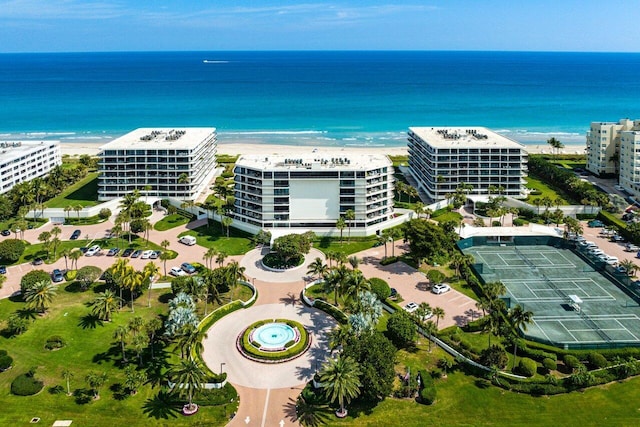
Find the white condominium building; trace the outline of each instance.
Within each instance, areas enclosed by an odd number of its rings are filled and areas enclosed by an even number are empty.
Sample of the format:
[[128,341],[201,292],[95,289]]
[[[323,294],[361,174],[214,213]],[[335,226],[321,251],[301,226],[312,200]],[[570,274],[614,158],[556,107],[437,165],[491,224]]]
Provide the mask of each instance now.
[[372,235],[393,217],[394,180],[392,162],[384,155],[338,153],[313,153],[302,155],[244,155],[239,158],[235,167],[235,219],[262,229],[292,228],[335,234],[336,221],[350,211],[354,212],[356,218],[348,222],[352,235]]
[[[633,127],[638,130],[629,130],[620,132],[619,170],[619,184],[630,194],[637,200],[640,196],[640,127]],[[635,124],[640,124],[640,121],[636,121]]]
[[99,169],[100,170],[98,193],[99,200],[108,200],[123,196],[137,189],[146,194],[161,197],[173,197],[193,200],[206,188],[215,173],[216,149],[216,128],[139,128],[101,147]]
[[59,143],[50,141],[42,142],[32,142],[6,141],[0,143],[0,195],[8,192],[12,187],[21,182],[30,180],[47,175],[50,170],[62,163]]
[[490,189],[497,188],[502,195],[514,197],[525,197],[525,178],[527,170],[527,153],[523,145],[483,127],[411,127],[408,132],[409,160],[409,171],[422,191],[432,200],[443,200],[447,194],[454,193],[462,183],[472,186],[466,190],[468,194],[490,194]]
[[599,176],[615,175],[621,167],[619,156],[621,156],[621,133],[628,131],[635,131],[640,130],[640,120],[621,119],[619,122],[592,122],[587,137],[587,158],[586,169],[591,172]]

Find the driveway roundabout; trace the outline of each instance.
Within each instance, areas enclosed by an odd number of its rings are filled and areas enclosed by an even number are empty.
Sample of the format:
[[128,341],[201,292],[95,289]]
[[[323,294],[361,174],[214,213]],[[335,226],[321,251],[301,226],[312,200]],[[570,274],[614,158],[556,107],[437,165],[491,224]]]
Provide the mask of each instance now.
[[[294,304],[275,304],[257,305],[250,308],[236,311],[217,321],[207,332],[207,338],[203,341],[204,349],[202,355],[205,362],[213,372],[219,372],[222,367],[231,383],[250,388],[261,389],[275,389],[295,386],[309,381],[317,369],[329,355],[327,333],[336,326],[335,320],[321,311],[306,306],[298,302]],[[289,319],[297,321],[305,326],[312,340],[310,348],[296,359],[286,362],[275,364],[260,363],[247,359],[240,354],[236,347],[236,339],[250,324],[263,319]]]
[[300,266],[281,271],[272,271],[265,269],[261,262],[263,257],[270,252],[270,248],[258,248],[248,252],[240,261],[240,265],[246,268],[245,274],[250,277],[258,278],[264,282],[277,283],[286,283],[302,281],[306,275],[307,267],[316,257],[320,258],[324,261],[326,260],[325,255],[318,249],[312,248],[309,253],[305,255],[305,260]]

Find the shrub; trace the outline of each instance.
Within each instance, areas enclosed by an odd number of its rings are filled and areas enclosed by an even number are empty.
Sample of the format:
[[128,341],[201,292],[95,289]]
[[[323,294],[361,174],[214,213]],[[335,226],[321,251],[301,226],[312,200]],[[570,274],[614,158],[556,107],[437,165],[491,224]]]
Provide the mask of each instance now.
[[532,377],[536,373],[537,369],[537,365],[535,361],[531,359],[527,358],[522,358],[519,363],[517,368],[518,372],[524,376],[528,377]]
[[0,354],[0,371],[2,371],[6,370],[11,367],[13,362],[13,358],[4,352],[4,354]]
[[347,316],[340,310],[332,305],[321,300],[316,299],[314,302],[313,307],[321,310],[325,312],[336,319],[337,322],[341,324],[347,324],[348,320]]
[[425,405],[430,405],[434,403],[435,399],[436,399],[437,393],[435,386],[431,384],[431,385],[424,387],[420,392],[420,403],[427,404]]
[[398,348],[403,348],[411,346],[414,342],[416,335],[417,328],[415,323],[404,309],[396,311],[389,317],[387,325],[387,336]]
[[77,270],[68,270],[65,274],[65,279],[68,281],[74,281],[77,275]]
[[491,347],[483,350],[480,354],[480,363],[486,366],[496,366],[501,369],[505,367],[508,361],[508,357],[506,351],[502,348],[493,344]]
[[11,335],[19,335],[27,331],[30,323],[28,318],[21,317],[18,313],[14,313],[9,316],[7,323],[7,329]]
[[29,373],[21,374],[14,379],[11,385],[11,393],[15,395],[22,396],[30,396],[36,394],[41,391],[44,386],[43,382],[36,379],[31,372]]
[[595,353],[590,353],[588,357],[588,360],[591,365],[596,368],[603,368],[607,366],[608,362],[606,358],[601,354],[597,352],[593,352]]
[[494,227],[498,227],[502,226],[502,223],[500,222],[501,221],[496,220],[492,221],[492,223],[493,228]]
[[84,266],[77,271],[76,279],[79,283],[81,288],[83,291],[88,289],[92,283],[96,281],[100,276],[102,272],[100,268],[93,266]]
[[43,281],[50,281],[50,275],[46,272],[42,270],[34,270],[25,274],[21,279],[20,286],[22,295],[24,295],[26,291],[32,287],[37,283]]
[[391,294],[391,289],[385,280],[375,277],[368,279],[371,287],[371,291],[375,294],[379,301],[385,301]]
[[105,220],[109,218],[112,214],[111,210],[107,208],[104,208],[99,211],[98,217]]
[[388,257],[381,260],[380,263],[380,264],[384,266],[389,265],[398,261],[399,261],[399,257],[395,256],[391,256],[393,257]]
[[521,218],[514,218],[512,222],[514,226],[525,226],[527,221]]
[[26,247],[24,242],[20,240],[16,239],[7,239],[0,242],[0,259],[5,261],[11,263],[18,261],[22,255]]
[[544,358],[542,362],[543,367],[549,371],[555,370],[557,369],[557,365],[556,361],[550,358]]
[[45,347],[48,350],[54,350],[59,349],[64,347],[66,343],[64,339],[60,336],[51,336],[46,340]]
[[572,370],[577,368],[577,367],[581,365],[581,363],[578,358],[574,356],[567,354],[569,355],[565,355],[563,359],[565,366]]

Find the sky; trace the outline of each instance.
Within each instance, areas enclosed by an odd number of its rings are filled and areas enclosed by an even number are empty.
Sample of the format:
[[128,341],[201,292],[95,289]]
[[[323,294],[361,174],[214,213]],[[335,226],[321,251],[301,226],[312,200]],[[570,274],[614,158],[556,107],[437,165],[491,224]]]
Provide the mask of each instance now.
[[640,50],[640,9],[636,0],[369,0],[290,1],[283,0],[0,0],[0,52],[151,51],[300,50],[467,50],[636,52]]

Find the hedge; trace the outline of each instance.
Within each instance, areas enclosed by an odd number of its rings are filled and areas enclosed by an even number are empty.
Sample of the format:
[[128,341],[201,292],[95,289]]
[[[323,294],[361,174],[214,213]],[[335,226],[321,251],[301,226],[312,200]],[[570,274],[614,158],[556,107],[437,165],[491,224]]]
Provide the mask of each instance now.
[[606,358],[601,354],[596,352],[592,353],[589,353],[588,360],[591,365],[596,368],[603,368],[607,366],[608,362]]
[[36,379],[35,378],[32,373],[26,373],[18,376],[14,379],[11,385],[11,393],[15,395],[22,396],[30,396],[36,394],[41,391],[44,386],[43,382]]
[[391,294],[391,289],[387,282],[382,279],[375,277],[368,279],[371,287],[371,291],[377,296],[378,300],[382,302],[386,300]]
[[0,371],[3,371],[11,367],[13,363],[13,358],[7,354],[6,355],[6,351],[2,350],[3,354],[0,353]]
[[429,405],[433,404],[435,400],[437,395],[437,391],[432,378],[428,372],[424,370],[420,370],[419,373],[421,380],[421,386],[419,402],[424,404]]
[[325,312],[334,318],[338,323],[343,324],[347,324],[348,320],[347,316],[338,308],[324,301],[320,300],[315,300],[313,306],[315,308],[317,308]]
[[576,357],[572,355],[565,355],[563,359],[565,365],[572,370],[577,368],[581,364],[580,360]]
[[532,377],[537,371],[537,365],[535,361],[531,359],[527,358],[522,358],[519,362],[517,369],[519,373],[526,377]]
[[542,362],[543,367],[547,369],[548,371],[557,370],[557,362],[553,359],[549,358],[545,358]]
[[4,260],[11,263],[18,261],[23,254],[26,247],[25,243],[21,240],[15,239],[7,239],[0,242],[0,260]]
[[383,266],[389,265],[398,261],[399,261],[400,258],[397,256],[390,256],[392,257],[387,257],[382,259],[379,263]]
[[51,279],[49,273],[39,269],[37,270],[33,270],[25,274],[21,279],[20,286],[22,295],[24,295],[27,289],[31,288],[37,283],[43,281],[50,281]]
[[277,322],[286,323],[290,326],[297,328],[300,334],[300,341],[294,346],[284,351],[272,352],[258,350],[249,340],[250,331],[270,321],[258,321],[246,328],[243,334],[241,344],[244,351],[253,357],[264,360],[268,360],[272,361],[288,359],[301,353],[306,349],[309,342],[309,335],[305,328],[300,323],[282,319],[278,319]]
[[202,389],[197,392],[194,397],[193,402],[201,406],[218,406],[227,404],[237,398],[237,393],[234,387],[229,382],[219,389]]
[[49,350],[56,350],[64,347],[66,344],[65,340],[60,336],[52,336],[47,339],[45,344],[45,348]]

